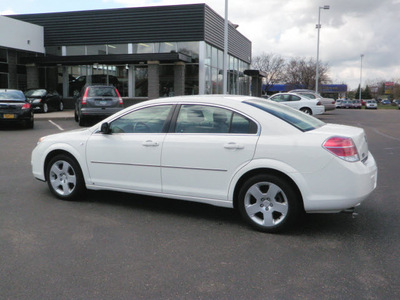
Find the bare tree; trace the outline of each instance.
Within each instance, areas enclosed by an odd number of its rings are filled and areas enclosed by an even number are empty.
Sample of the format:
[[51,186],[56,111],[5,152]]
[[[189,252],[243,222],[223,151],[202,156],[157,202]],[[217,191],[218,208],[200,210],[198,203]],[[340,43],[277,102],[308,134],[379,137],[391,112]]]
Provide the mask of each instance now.
[[266,87],[266,92],[272,86],[276,83],[282,81],[283,76],[285,67],[285,60],[279,55],[271,53],[267,54],[263,52],[262,54],[253,58],[252,63],[252,68],[262,71],[266,73],[266,77],[264,80]]
[[[309,59],[296,57],[289,60],[286,65],[285,72],[285,77],[284,79],[285,83],[290,85],[294,88],[298,88],[301,87],[309,89],[314,89],[315,87],[316,65],[316,61],[312,58]],[[320,61],[319,70],[319,83],[329,83],[330,81],[328,74],[329,68],[327,64],[322,64]]]

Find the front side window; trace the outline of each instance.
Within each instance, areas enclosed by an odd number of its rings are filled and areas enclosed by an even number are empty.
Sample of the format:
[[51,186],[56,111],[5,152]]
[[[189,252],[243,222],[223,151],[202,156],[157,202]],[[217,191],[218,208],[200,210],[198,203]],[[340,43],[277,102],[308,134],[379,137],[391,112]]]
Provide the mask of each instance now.
[[172,105],[160,105],[162,106],[157,106],[145,108],[134,111],[119,118],[110,123],[110,129],[112,133],[162,133],[172,107]]
[[253,134],[257,133],[257,126],[254,122],[243,116],[235,112],[222,108],[210,106],[198,105],[182,105],[176,122],[175,131],[177,133],[208,133]]

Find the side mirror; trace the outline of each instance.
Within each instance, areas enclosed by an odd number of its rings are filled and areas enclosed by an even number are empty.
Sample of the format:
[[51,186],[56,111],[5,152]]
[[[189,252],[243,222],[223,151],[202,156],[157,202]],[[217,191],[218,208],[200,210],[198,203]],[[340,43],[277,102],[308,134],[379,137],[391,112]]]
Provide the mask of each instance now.
[[102,123],[101,126],[100,132],[104,134],[111,134],[111,131],[109,123],[105,122],[106,123]]

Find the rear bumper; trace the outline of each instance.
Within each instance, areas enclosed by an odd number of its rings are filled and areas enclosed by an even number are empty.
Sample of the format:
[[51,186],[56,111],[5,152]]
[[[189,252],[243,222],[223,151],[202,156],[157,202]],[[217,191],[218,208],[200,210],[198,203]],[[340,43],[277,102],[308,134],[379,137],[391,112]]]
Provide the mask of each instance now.
[[123,108],[124,107],[119,107],[117,108],[82,108],[81,110],[81,114],[86,117],[107,117],[122,110]]
[[308,186],[308,190],[304,196],[304,207],[307,212],[339,212],[356,206],[362,202],[373,192],[377,185],[377,167],[373,156],[369,152],[368,160],[364,163],[360,162],[354,163],[349,163],[344,161],[339,163],[333,161],[327,168],[332,170],[332,183],[329,187],[323,182],[327,179],[317,173],[311,174],[305,177],[307,182],[313,182]]
[[[30,110],[22,110],[24,111],[14,112],[0,112],[0,122],[8,123],[9,122],[15,122],[28,121],[33,119],[33,112]],[[13,118],[9,118],[11,114],[12,116],[13,114]]]

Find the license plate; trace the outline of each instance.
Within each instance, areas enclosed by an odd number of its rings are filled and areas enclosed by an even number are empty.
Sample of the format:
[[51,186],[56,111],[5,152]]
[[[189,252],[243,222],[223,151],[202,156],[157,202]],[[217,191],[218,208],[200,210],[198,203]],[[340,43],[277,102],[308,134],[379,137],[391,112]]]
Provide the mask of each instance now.
[[15,114],[3,114],[3,118],[8,119],[14,119],[15,118]]
[[100,105],[103,106],[107,105],[107,101],[100,101]]

